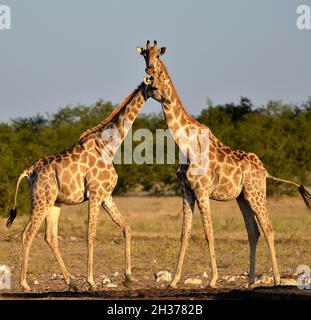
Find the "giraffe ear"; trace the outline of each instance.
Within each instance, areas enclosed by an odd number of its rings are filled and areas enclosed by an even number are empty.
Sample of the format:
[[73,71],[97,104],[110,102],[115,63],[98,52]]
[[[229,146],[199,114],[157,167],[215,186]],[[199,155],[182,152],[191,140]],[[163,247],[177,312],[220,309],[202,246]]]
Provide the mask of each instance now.
[[141,47],[137,47],[136,49],[137,53],[142,55],[144,51],[145,50]]
[[162,49],[161,47],[159,51],[160,55],[164,55],[166,51],[166,47],[162,47]]

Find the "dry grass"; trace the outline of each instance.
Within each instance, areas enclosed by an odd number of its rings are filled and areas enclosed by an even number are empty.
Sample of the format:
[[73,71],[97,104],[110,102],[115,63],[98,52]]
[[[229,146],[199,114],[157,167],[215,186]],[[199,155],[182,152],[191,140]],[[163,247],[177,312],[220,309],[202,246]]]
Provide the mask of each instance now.
[[[180,234],[182,222],[182,202],[180,197],[116,197],[116,201],[121,212],[127,219],[131,226],[133,234],[132,249],[133,274],[137,279],[146,284],[155,285],[153,278],[153,273],[162,270],[174,271],[180,243]],[[294,273],[298,265],[302,264],[311,265],[311,216],[300,198],[281,198],[279,199],[269,199],[268,205],[270,217],[276,233],[276,249],[281,276],[287,276]],[[247,236],[242,217],[236,202],[222,203],[212,202],[212,211],[216,242],[216,253],[220,276],[227,275],[237,275],[248,271],[249,254]],[[86,267],[86,247],[87,207],[83,205],[76,207],[63,207],[61,217],[59,234],[61,251],[69,271],[75,276],[80,287],[87,288],[85,281]],[[118,227],[114,225],[105,212],[99,218],[97,237],[95,249],[95,275],[98,283],[101,274],[112,276],[116,271],[120,273],[115,282],[121,282],[124,268],[124,260],[122,235]],[[52,274],[59,273],[58,264],[44,240],[44,226],[42,226],[31,249],[31,257],[29,265],[29,283],[38,290],[67,289],[60,279],[51,280]],[[20,261],[20,235],[27,222],[28,216],[18,216],[11,230],[6,230],[4,218],[0,220],[0,264],[6,264],[11,268],[13,276],[13,287],[18,288],[18,277]],[[199,213],[196,208],[192,231],[192,235],[185,260],[182,280],[190,276],[201,276],[204,271],[210,273],[208,252]],[[258,244],[257,273],[269,272],[271,267],[269,253],[262,236]],[[34,279],[39,280],[39,285],[33,286]]]

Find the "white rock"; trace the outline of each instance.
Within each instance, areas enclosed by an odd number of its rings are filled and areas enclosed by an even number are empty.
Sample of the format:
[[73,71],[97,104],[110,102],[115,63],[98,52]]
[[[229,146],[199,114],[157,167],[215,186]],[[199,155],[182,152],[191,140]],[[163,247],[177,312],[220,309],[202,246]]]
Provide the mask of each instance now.
[[166,282],[170,282],[172,280],[172,276],[170,272],[166,271],[159,271],[159,272],[155,274],[156,281],[158,282],[162,281]]
[[35,280],[34,281],[34,285],[38,285],[39,283],[39,281]]
[[57,274],[53,273],[55,274],[52,274],[52,279],[56,279],[57,278]]
[[115,277],[119,276],[119,272],[115,272],[113,276]]
[[108,283],[106,287],[109,288],[117,288],[117,285],[113,283]]
[[228,281],[230,277],[231,276],[223,276],[221,279],[225,281]]
[[202,280],[198,278],[189,278],[187,279],[186,279],[184,283],[187,284],[196,285],[200,285],[202,284]]
[[106,277],[104,277],[102,281],[102,282],[105,286],[105,284],[110,284],[111,282],[110,278]]
[[207,272],[204,272],[203,275],[204,278],[208,278],[208,276]]
[[233,276],[229,278],[228,281],[229,282],[235,282],[236,281],[236,277],[234,276]]

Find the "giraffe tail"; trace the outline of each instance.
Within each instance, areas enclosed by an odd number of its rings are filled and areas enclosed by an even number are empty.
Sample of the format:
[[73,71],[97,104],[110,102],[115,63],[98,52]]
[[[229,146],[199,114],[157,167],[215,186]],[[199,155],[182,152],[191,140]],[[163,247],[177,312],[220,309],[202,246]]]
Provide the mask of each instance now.
[[297,187],[299,192],[307,207],[307,208],[311,210],[311,196],[310,192],[307,191],[304,186],[288,180],[281,179],[274,177],[269,174],[267,174],[267,178],[271,179],[278,182],[291,184],[296,186]]
[[16,210],[17,203],[17,199],[19,188],[19,186],[21,182],[24,177],[28,177],[29,173],[29,171],[27,168],[26,171],[25,169],[21,175],[20,175],[18,180],[17,183],[15,195],[14,206],[10,211],[10,215],[7,221],[6,227],[10,228],[17,215],[17,208]]

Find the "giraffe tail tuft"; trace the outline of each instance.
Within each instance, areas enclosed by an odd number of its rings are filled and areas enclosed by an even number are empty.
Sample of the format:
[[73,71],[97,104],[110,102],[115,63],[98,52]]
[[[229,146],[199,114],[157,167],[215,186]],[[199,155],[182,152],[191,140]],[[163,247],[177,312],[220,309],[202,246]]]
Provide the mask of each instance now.
[[9,228],[10,228],[17,215],[17,211],[15,207],[14,209],[11,209],[10,212],[10,217],[8,218],[6,226]]
[[291,184],[296,186],[297,188],[298,186],[298,190],[302,197],[307,207],[307,208],[311,210],[311,196],[310,192],[307,191],[303,185],[300,185],[294,182],[287,180],[277,178],[272,176],[268,173],[267,174],[267,178],[271,179],[278,182]]
[[19,177],[16,188],[15,197],[14,207],[10,210],[10,215],[7,221],[6,227],[10,228],[17,215],[16,204],[17,206],[17,198],[19,187],[21,181],[24,177],[28,177],[29,173],[29,169],[27,169],[23,171],[23,172]]
[[305,203],[309,210],[310,209],[311,211],[311,194],[303,187],[305,186],[300,185],[298,188],[299,191]]

